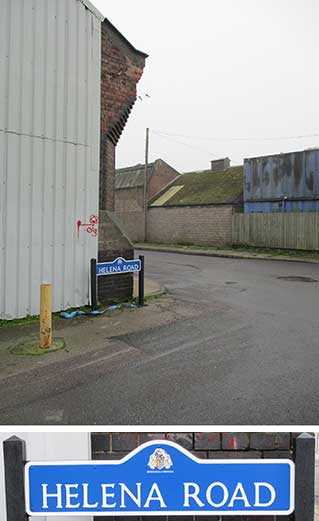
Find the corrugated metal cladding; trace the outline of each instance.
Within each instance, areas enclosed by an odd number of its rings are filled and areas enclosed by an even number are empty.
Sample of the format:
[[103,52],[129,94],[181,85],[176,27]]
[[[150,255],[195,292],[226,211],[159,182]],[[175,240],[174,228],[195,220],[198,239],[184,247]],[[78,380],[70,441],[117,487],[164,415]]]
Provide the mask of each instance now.
[[83,226],[77,229],[77,220],[87,224],[90,216],[98,214],[101,40],[101,22],[80,0],[0,0],[0,240],[1,246],[0,269],[0,319],[11,319],[39,313],[39,288],[41,283],[53,283],[54,310],[82,305],[88,301],[89,259],[97,255],[97,238]]
[[247,159],[244,162],[244,203],[245,213],[256,212],[276,212],[280,211],[293,212],[307,212],[319,211],[319,149],[310,149],[305,151]]
[[[116,170],[115,177],[115,189],[123,189],[140,187],[144,185],[145,167],[144,165],[137,165],[135,166]],[[155,162],[148,165],[147,174],[149,178],[152,174],[153,175],[155,167]]]

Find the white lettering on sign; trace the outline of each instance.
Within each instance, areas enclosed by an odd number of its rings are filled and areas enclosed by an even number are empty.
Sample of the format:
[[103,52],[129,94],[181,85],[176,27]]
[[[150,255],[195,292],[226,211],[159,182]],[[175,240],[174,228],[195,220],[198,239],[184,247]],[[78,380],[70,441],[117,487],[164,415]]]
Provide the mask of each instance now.
[[[276,498],[276,493],[274,487],[268,483],[260,482],[258,483],[254,483],[255,489],[255,501],[254,506],[257,507],[267,507],[271,506],[274,502]],[[268,502],[261,503],[260,498],[260,491],[261,487],[263,487],[269,490],[270,494],[270,498]]]
[[[163,495],[156,481],[145,490],[142,483],[136,483],[133,488],[121,482],[117,484],[113,483],[101,483],[99,497],[95,497],[96,502],[92,503],[92,493],[90,498],[89,483],[73,484],[55,484],[55,490],[48,490],[48,484],[42,484],[42,509],[49,509],[49,501],[51,508],[54,499],[54,508],[73,510],[81,508],[90,510],[96,508],[113,509],[118,506],[122,509],[129,508],[131,500],[139,508],[151,509],[155,505],[163,509],[167,508]],[[183,483],[184,494],[183,507],[192,509],[196,505],[201,508],[210,507],[217,509],[225,506],[237,509],[256,507],[270,507],[276,500],[276,491],[270,483],[254,482],[254,496],[249,503],[247,493],[242,482],[238,482],[231,487],[227,487],[224,483],[216,481],[209,484],[203,491],[196,482],[187,482]]]
[[245,507],[249,507],[251,506],[249,502],[245,491],[242,483],[240,482],[239,482],[236,487],[228,506],[233,507],[235,501],[239,501],[243,502]]
[[73,493],[71,493],[71,489],[78,489],[78,484],[67,484],[65,485],[66,499],[66,508],[79,508],[80,504],[79,502],[73,505],[71,501],[73,497],[74,498],[77,499],[79,494],[77,493],[79,492]]
[[120,508],[126,508],[125,499],[125,494],[127,494],[135,503],[138,507],[141,507],[141,483],[136,483],[137,490],[136,497],[133,493],[124,483],[119,483],[119,485],[121,489],[121,499]]
[[116,502],[111,504],[108,503],[108,498],[114,498],[115,492],[107,493],[107,488],[112,488],[114,491],[114,483],[112,484],[103,484],[101,485],[102,491],[102,508],[115,508],[116,506]]
[[[209,504],[214,507],[216,508],[224,506],[228,499],[229,495],[227,488],[223,483],[219,482],[214,482],[209,485],[206,492],[206,498]],[[219,502],[218,503],[212,500],[212,492],[215,487],[218,487],[222,489],[223,493],[223,499]]]
[[[200,491],[198,484],[194,483],[184,483],[184,501],[183,506],[186,507],[190,507],[190,503],[189,500],[192,499],[196,502],[199,507],[203,507],[205,506],[203,502],[198,498],[198,495]],[[190,491],[192,487],[193,491]]]
[[[166,505],[164,501],[161,493],[157,484],[158,483],[153,483],[153,484],[150,491],[146,501],[144,505],[144,508],[149,508],[150,502],[153,501],[159,501],[161,509],[162,508],[166,508]],[[155,493],[155,495],[152,494]]]
[[97,507],[98,506],[98,502],[94,503],[95,504],[90,504],[89,501],[88,489],[89,485],[88,483],[83,483],[83,508],[92,509]]
[[43,499],[42,504],[42,508],[44,509],[48,509],[48,498],[56,498],[57,500],[56,504],[56,508],[61,508],[62,510],[62,484],[56,484],[57,493],[48,493],[48,484],[42,484],[42,497]]

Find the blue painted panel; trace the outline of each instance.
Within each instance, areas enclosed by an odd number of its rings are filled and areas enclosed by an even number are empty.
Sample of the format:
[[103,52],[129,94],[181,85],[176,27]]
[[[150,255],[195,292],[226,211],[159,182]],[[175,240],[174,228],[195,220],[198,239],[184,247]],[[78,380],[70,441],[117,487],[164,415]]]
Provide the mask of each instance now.
[[32,462],[26,465],[26,490],[27,512],[31,515],[115,515],[186,514],[190,515],[206,513],[229,515],[260,514],[264,513],[278,515],[291,513],[294,508],[294,464],[288,460],[199,460],[178,445],[167,441],[152,441],[141,446],[122,460],[106,461],[45,463]]
[[245,212],[256,212],[282,211],[282,205],[281,200],[286,196],[285,211],[318,211],[319,191],[319,149],[291,153],[247,159],[244,162],[244,204]]
[[269,202],[266,201],[262,202],[246,202],[244,205],[244,213],[258,213],[281,212],[299,212],[297,213],[306,212],[319,212],[319,200],[312,200],[310,201],[285,201],[284,210],[283,208],[283,204],[281,201]]

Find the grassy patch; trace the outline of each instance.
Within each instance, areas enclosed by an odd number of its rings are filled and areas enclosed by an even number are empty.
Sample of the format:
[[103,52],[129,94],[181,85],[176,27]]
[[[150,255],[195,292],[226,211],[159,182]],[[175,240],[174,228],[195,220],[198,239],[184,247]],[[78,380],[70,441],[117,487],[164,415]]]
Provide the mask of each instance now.
[[[232,252],[234,253],[239,252],[255,254],[256,256],[261,255],[275,256],[298,257],[304,258],[319,259],[319,252],[312,251],[296,250],[277,249],[267,248],[261,248],[248,246],[234,247],[222,247],[206,245],[201,245],[170,243],[145,243],[146,246],[163,247],[180,249],[185,250],[191,249],[195,250],[218,251]],[[136,247],[138,250],[138,245]]]
[[[7,320],[0,320],[0,328],[9,327],[14,327],[26,325],[39,323],[40,315],[34,315],[32,316],[27,316],[23,318],[19,319]],[[92,310],[90,306],[83,306],[79,307],[74,307],[52,313],[52,318],[60,318],[60,314],[62,311],[67,313],[71,313],[74,311],[82,311],[88,313]],[[96,307],[98,311],[103,311],[107,307],[113,305],[118,305],[123,306],[116,311],[122,312],[125,309],[130,309],[125,307],[125,303],[117,301],[113,301],[113,304],[100,304]],[[135,303],[135,300],[132,300],[132,303]]]
[[[167,292],[163,290],[159,293],[153,295],[145,296],[144,299],[144,303],[147,304],[158,300],[167,295]],[[138,306],[138,296],[133,299],[132,303]],[[132,308],[132,310],[133,310],[137,308]]]
[[39,322],[39,315],[35,315],[31,316],[31,315],[24,318],[11,320],[0,320],[0,328],[5,327],[16,327],[16,326]]

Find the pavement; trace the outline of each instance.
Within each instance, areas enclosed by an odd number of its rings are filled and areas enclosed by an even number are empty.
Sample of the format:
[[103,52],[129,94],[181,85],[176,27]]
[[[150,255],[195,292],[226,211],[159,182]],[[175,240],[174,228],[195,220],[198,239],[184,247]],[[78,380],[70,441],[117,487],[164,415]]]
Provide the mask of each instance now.
[[37,325],[0,329],[0,415],[2,424],[177,425],[318,425],[319,412],[318,351],[319,265],[309,263],[219,258],[147,251],[145,255],[146,278],[156,283],[157,288],[166,288],[166,294],[157,299],[153,299],[143,308],[111,312],[99,317],[80,317],[70,320],[54,319],[54,335],[64,337],[67,345],[65,350],[39,357],[19,357],[9,353],[8,347],[17,342],[16,329],[21,337],[37,333]]
[[[55,316],[53,318],[53,339],[57,338],[65,341],[66,347],[63,351],[46,353],[42,356],[25,356],[13,354],[12,349],[20,345],[37,341],[39,336],[39,321],[27,324],[22,323],[14,327],[0,328],[0,381],[14,375],[21,374],[30,369],[42,368],[57,362],[66,362],[81,355],[105,348],[105,339],[112,338],[120,333],[137,331],[144,327],[141,322],[136,322],[135,314],[147,315],[147,320],[151,327],[156,322],[150,315],[148,305],[143,310],[136,308],[124,308],[117,310],[108,311],[104,314],[99,316],[81,316],[71,319],[66,319]],[[144,288],[145,297],[160,296],[163,292],[161,286],[155,281],[145,277]],[[138,277],[134,277],[134,296],[138,296]]]
[[[145,297],[149,297],[156,296],[160,295],[163,291],[163,289],[156,281],[149,278],[145,277],[144,282],[144,293]],[[138,297],[138,276],[134,274],[134,297]]]
[[145,243],[136,243],[134,248],[144,251],[149,251],[171,253],[178,253],[186,255],[190,255],[214,257],[240,259],[263,260],[273,260],[291,262],[319,263],[319,257],[304,256],[277,254],[275,252],[263,253],[248,251],[239,251],[235,249],[218,249],[193,248],[190,246],[181,246],[179,247],[158,245]]

